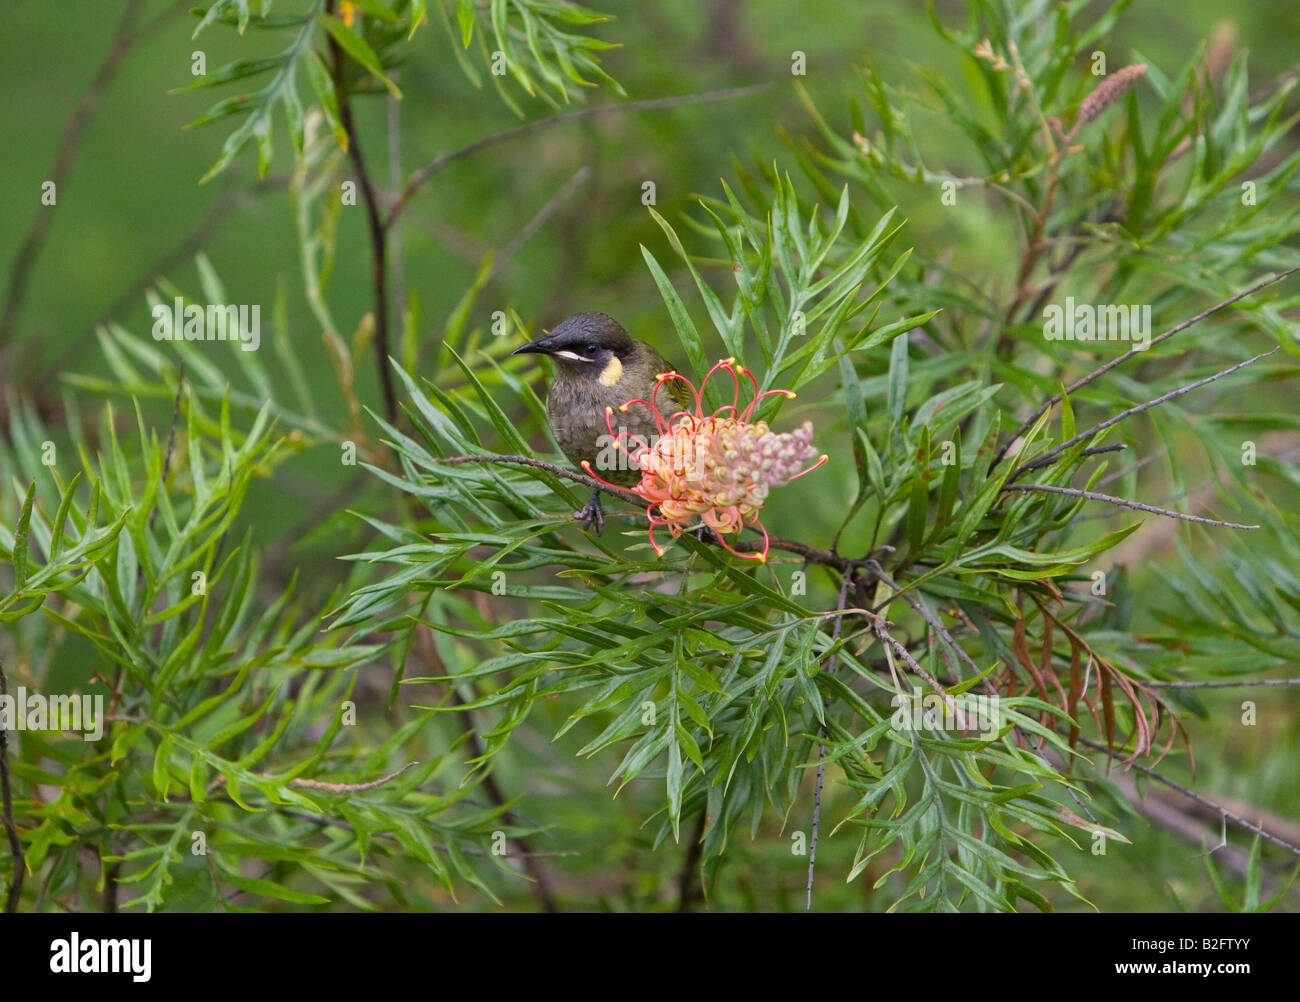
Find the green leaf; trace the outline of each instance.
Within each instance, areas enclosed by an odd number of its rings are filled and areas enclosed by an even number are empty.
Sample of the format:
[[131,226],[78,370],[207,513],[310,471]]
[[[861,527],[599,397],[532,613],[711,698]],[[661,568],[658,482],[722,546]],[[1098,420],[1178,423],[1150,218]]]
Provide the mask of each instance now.
[[246,877],[223,871],[222,880],[237,889],[252,894],[299,904],[314,905],[326,905],[331,903],[329,899],[316,894],[294,890],[283,885],[263,879]]
[[457,18],[461,33],[462,45],[467,50],[473,37],[473,32],[475,24],[475,0],[457,0]]
[[326,29],[344,51],[380,80],[394,97],[400,99],[402,95],[400,90],[385,74],[378,56],[364,39],[336,17],[325,15],[324,22]]
[[14,533],[14,542],[12,550],[12,560],[15,571],[15,594],[22,593],[28,580],[29,557],[29,533],[36,488],[35,481],[32,481],[28,489]]
[[641,245],[642,254],[667,308],[675,329],[689,360],[697,375],[708,371],[709,367],[704,350],[703,343],[695,326],[680,297],[654,256],[645,246]]

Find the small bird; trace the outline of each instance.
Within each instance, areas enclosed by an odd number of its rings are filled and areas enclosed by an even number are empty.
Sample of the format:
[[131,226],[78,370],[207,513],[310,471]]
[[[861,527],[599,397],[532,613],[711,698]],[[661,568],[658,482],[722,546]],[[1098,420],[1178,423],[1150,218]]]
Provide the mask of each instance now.
[[[623,444],[633,449],[643,443],[651,444],[658,433],[652,410],[644,404],[631,404],[626,412],[619,408],[630,400],[652,400],[662,372],[677,371],[653,347],[631,337],[615,319],[601,312],[587,312],[569,316],[542,338],[517,348],[512,354],[534,353],[548,355],[557,363],[547,398],[547,417],[556,440],[567,457],[579,468],[585,459],[605,479],[615,484],[632,486],[641,480],[640,470],[627,460],[627,451],[614,451],[606,421],[606,408],[613,408],[612,424],[616,432],[627,431]],[[682,381],[665,381],[659,391],[671,399],[673,407],[661,401],[660,411],[665,414],[692,407],[691,395]],[[599,534],[605,522],[598,489],[584,508],[573,516]]]

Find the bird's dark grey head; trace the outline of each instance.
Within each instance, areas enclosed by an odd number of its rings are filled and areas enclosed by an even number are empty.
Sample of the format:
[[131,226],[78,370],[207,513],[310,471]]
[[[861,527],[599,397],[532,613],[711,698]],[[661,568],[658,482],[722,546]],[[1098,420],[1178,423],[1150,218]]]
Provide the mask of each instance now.
[[512,354],[533,353],[550,355],[563,367],[574,371],[606,372],[613,358],[625,359],[633,349],[635,342],[618,322],[604,313],[591,312],[572,315],[564,320],[543,337],[515,350]]

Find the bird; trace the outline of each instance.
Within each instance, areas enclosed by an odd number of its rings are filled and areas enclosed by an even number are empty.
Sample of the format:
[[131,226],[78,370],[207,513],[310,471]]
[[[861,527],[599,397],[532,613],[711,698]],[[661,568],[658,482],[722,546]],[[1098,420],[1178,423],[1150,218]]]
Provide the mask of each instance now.
[[[511,354],[543,354],[555,360],[555,370],[546,401],[548,422],[561,451],[580,469],[585,460],[612,484],[631,486],[641,481],[641,472],[628,458],[627,448],[652,444],[659,432],[653,410],[644,403],[633,403],[623,412],[621,406],[633,400],[653,401],[660,374],[677,371],[654,347],[632,337],[616,319],[602,312],[587,312],[570,315],[541,338],[516,348]],[[682,380],[664,380],[660,392],[668,395],[674,406],[660,409],[663,414],[691,408],[691,394]],[[572,516],[599,535],[605,522],[598,488],[584,507]],[[607,425],[607,408],[614,412],[611,422],[617,433],[627,431],[620,444],[626,448],[614,450]]]

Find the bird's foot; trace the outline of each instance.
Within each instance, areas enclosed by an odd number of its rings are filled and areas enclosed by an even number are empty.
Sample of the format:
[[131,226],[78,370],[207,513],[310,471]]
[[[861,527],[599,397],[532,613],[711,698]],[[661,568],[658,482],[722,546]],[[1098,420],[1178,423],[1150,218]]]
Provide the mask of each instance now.
[[706,525],[702,524],[689,531],[700,543],[720,545],[718,538],[714,530]]
[[585,506],[573,515],[573,520],[582,522],[587,529],[597,535],[601,535],[604,525],[604,516],[599,491],[595,491]]

